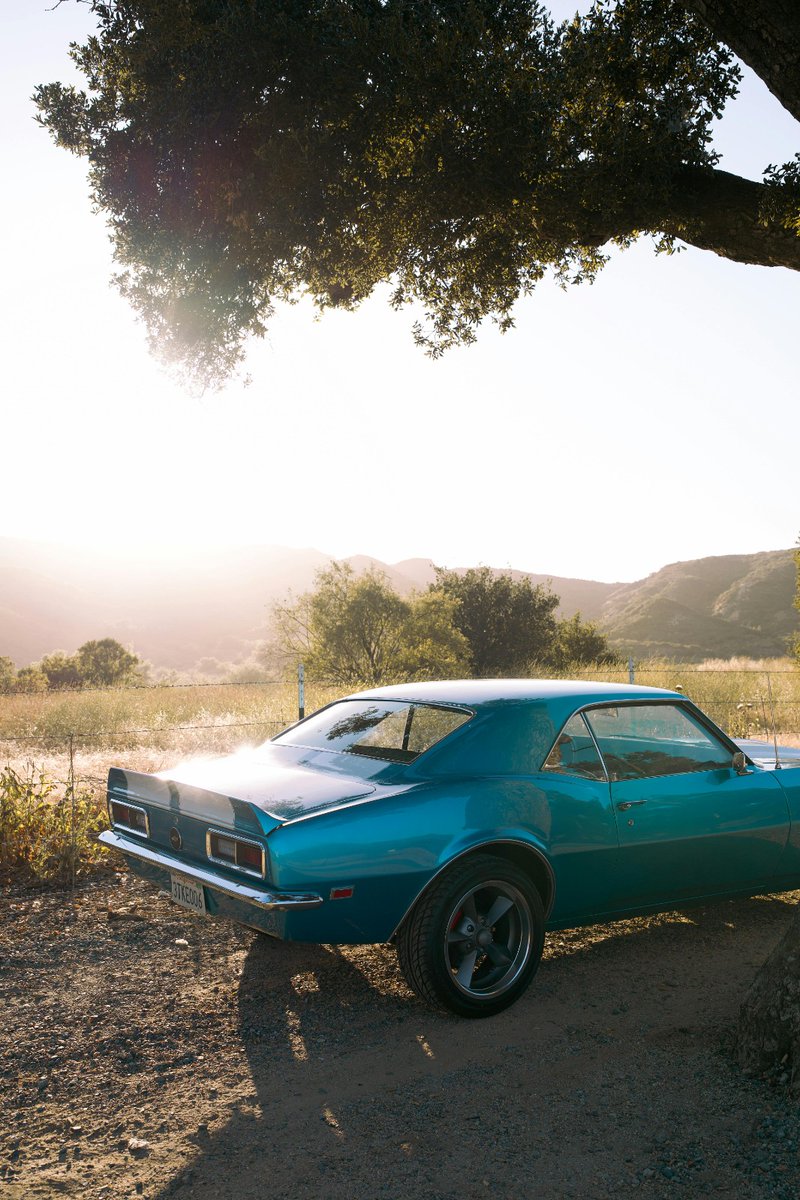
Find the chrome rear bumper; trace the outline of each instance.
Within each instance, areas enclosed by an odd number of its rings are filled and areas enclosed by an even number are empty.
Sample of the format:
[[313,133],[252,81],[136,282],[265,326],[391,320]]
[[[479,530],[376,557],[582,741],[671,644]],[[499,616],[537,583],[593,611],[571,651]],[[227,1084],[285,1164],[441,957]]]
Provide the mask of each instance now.
[[104,845],[156,867],[175,872],[207,886],[213,890],[263,909],[283,911],[315,908],[323,903],[322,896],[307,892],[284,892],[266,891],[222,877],[210,870],[177,859],[160,851],[149,848],[138,841],[109,830],[101,833],[98,840]]

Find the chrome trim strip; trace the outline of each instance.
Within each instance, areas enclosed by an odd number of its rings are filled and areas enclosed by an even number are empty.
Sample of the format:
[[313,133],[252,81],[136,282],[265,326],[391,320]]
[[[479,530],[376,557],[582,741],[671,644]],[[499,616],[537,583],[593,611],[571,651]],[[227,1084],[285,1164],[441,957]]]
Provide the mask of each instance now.
[[477,851],[490,851],[493,846],[506,845],[519,846],[530,852],[541,861],[545,868],[550,882],[550,897],[544,913],[545,922],[550,914],[554,905],[556,885],[553,868],[542,851],[537,847],[522,839],[502,838],[497,838],[490,841],[470,846],[446,862],[435,872],[409,905],[401,918],[397,923],[388,940],[392,942],[401,926],[422,895],[440,875],[454,863],[467,855]]
[[[570,778],[577,778],[589,782],[594,782],[610,784],[611,780],[609,773],[593,731],[585,715],[585,709],[578,709],[567,718],[558,733],[540,767],[540,772],[550,771],[554,774],[560,774]],[[605,778],[593,780],[591,776],[567,770],[558,770],[546,767],[547,761],[563,735],[567,724],[575,717],[580,718],[597,753]]]
[[[258,878],[266,878],[266,873],[265,847],[259,841],[243,837],[224,830],[209,827],[206,833],[206,852],[208,860]],[[256,847],[261,853],[261,870],[259,871],[241,865],[237,862],[232,863],[211,853],[211,839],[213,835],[224,838],[235,843],[238,842]]]
[[611,781],[610,774],[606,765],[599,745],[584,710],[580,710],[579,715],[583,723],[584,727],[588,732],[597,754],[605,775],[605,780],[609,785]]
[[540,766],[539,771],[544,772],[544,764],[558,741],[567,723],[575,716],[580,716],[591,737],[605,771],[607,783],[620,782],[612,779],[587,715],[591,711],[606,708],[661,706],[671,706],[677,709],[687,710],[692,718],[712,737],[718,742],[723,738],[722,747],[730,750],[733,755],[739,748],[734,740],[721,729],[700,709],[688,697],[673,695],[637,698],[606,699],[591,701],[573,711],[563,724]]
[[[138,837],[149,838],[150,834],[150,828],[149,815],[147,811],[144,807],[117,796],[112,797],[108,795],[108,804],[109,818],[112,825],[122,829]],[[145,831],[139,830],[127,825],[123,822],[115,819],[112,806],[116,804],[142,813],[145,819]]]
[[264,891],[235,881],[228,880],[200,867],[174,858],[160,851],[133,842],[109,830],[101,833],[98,839],[105,846],[166,870],[177,872],[216,891],[266,910],[308,909],[317,907],[323,903],[323,898],[317,893]]

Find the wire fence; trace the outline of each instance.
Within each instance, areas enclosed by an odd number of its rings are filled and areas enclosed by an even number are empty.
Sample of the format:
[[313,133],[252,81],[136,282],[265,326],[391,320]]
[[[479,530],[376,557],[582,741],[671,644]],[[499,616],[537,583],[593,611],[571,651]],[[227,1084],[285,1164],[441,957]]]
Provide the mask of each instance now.
[[[72,776],[92,785],[104,785],[106,766],[115,761],[143,770],[169,766],[175,755],[229,753],[243,743],[257,744],[269,739],[303,715],[352,689],[330,681],[309,679],[301,668],[296,679],[280,681],[234,681],[157,684],[120,689],[96,689],[0,695],[0,758],[16,761],[44,761],[63,772],[69,763]],[[684,692],[733,737],[769,737],[774,732],[800,742],[800,667],[739,665],[714,670],[702,664],[634,663],[632,659],[625,665],[582,670],[583,677],[646,684]]]

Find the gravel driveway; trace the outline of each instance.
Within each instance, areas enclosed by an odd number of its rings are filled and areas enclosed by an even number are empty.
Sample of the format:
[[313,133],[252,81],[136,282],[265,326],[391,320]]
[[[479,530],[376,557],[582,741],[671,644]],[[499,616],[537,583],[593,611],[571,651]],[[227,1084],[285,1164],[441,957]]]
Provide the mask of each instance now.
[[800,1111],[777,1084],[744,1077],[729,1057],[725,1040],[750,979],[788,924],[797,895],[763,898],[551,935],[537,979],[521,1002],[492,1020],[464,1021],[426,1009],[404,986],[391,948],[282,945],[221,922],[199,921],[132,876],[109,876],[74,893],[7,892],[2,907],[2,1043],[0,1047],[0,1195],[5,1200],[66,1196],[195,1200],[310,1200],[412,1197],[599,1200],[618,1195],[796,1200],[800,1191]]

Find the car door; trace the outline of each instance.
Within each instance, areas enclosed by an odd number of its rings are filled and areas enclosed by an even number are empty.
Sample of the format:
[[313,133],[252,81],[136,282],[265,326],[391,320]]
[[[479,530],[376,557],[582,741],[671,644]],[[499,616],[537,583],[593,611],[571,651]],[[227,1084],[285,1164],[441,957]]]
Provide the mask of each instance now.
[[732,749],[694,714],[688,705],[653,702],[598,706],[584,713],[607,768],[620,848],[616,896],[618,908],[629,908],[757,888],[778,877],[789,833],[789,813],[785,794],[772,773],[753,767],[740,776],[732,766]]
[[600,913],[613,911],[619,876],[619,838],[610,795],[609,781],[597,747],[581,714],[576,712],[564,726],[542,767],[548,777],[547,792],[552,823],[549,833],[549,848],[556,881],[555,902],[550,922],[557,927],[580,923]]

